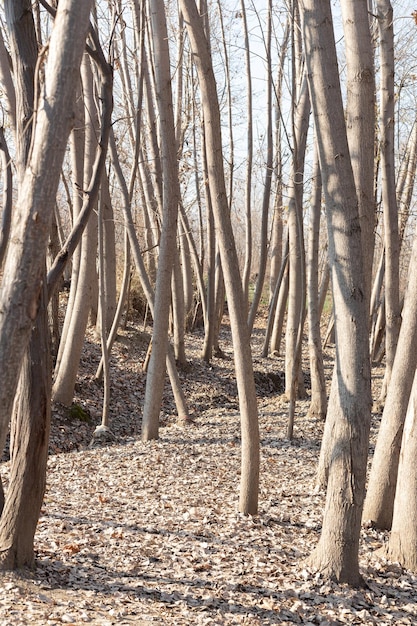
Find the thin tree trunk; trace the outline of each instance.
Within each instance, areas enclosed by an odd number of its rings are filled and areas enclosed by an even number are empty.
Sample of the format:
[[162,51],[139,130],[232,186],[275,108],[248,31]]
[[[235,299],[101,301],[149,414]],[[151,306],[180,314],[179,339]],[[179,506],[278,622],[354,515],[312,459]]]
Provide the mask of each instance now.
[[[305,154],[310,112],[310,101],[306,76],[304,76],[298,102],[294,104],[293,115],[294,141],[291,178],[289,187],[288,222],[289,250],[289,286],[288,309],[286,333],[286,346],[285,361],[286,397],[292,402],[296,399],[292,396],[297,393],[296,386],[300,367],[299,352],[300,348],[299,341],[304,316],[305,300],[305,260],[302,207],[304,168]],[[294,85],[297,80],[294,76]]]
[[384,380],[381,392],[380,401],[384,402],[391,375],[397,345],[400,325],[399,278],[399,255],[398,212],[395,183],[394,124],[395,115],[394,52],[393,11],[389,0],[377,0],[376,5],[377,9],[380,40],[381,92],[380,103],[381,118],[380,122],[381,132],[381,156],[382,198],[384,218],[385,261],[385,346],[386,362]]
[[[133,258],[141,283],[142,288],[148,303],[152,316],[154,315],[154,294],[149,277],[146,271],[132,217],[130,202],[130,196],[117,154],[114,137],[112,134],[110,140],[110,147],[112,162],[120,187],[123,200],[122,205],[122,210],[124,217],[125,225],[128,235]],[[189,420],[189,413],[184,394],[182,390],[172,350],[168,349],[166,363],[179,418],[184,421]]]
[[[52,393],[54,402],[60,403],[66,406],[70,406],[73,400],[75,384],[90,311],[94,301],[95,287],[97,280],[96,264],[98,232],[97,215],[92,211],[82,236],[79,273],[75,287],[76,291],[74,301],[73,310],[69,312],[71,317],[62,352],[56,366]],[[85,151],[83,181],[83,188],[87,188],[92,177],[93,166],[96,153],[98,121],[96,106],[93,94],[94,90],[93,74],[89,57],[86,52],[82,65],[82,72],[83,90],[86,108],[86,120]]]
[[209,183],[213,205],[213,210],[219,237],[219,245],[232,331],[235,365],[240,407],[242,448],[239,510],[245,514],[256,514],[258,506],[259,470],[259,431],[257,406],[249,335],[246,319],[241,277],[239,270],[237,255],[230,217],[224,178],[220,117],[216,85],[211,60],[210,50],[194,0],[180,0],[180,4],[197,68],[204,111],[209,178]]
[[311,213],[307,271],[308,309],[309,332],[308,336],[311,380],[311,397],[309,409],[309,415],[325,419],[327,408],[327,399],[320,328],[318,274],[319,241],[322,192],[321,177],[317,151],[314,158],[314,167],[312,177],[313,183],[312,198],[310,206]]
[[268,254],[268,228],[269,212],[273,171],[273,146],[272,101],[272,70],[271,47],[272,23],[272,0],[268,0],[268,21],[266,47],[267,81],[266,94],[266,117],[267,121],[266,128],[266,137],[267,139],[266,150],[265,176],[263,190],[261,221],[260,257],[254,294],[249,313],[248,322],[249,331],[251,334],[254,324],[255,318],[261,298],[264,284]]
[[397,486],[393,511],[392,528],[386,548],[386,556],[391,560],[397,562],[406,569],[417,572],[417,526],[415,522],[417,514],[417,470],[416,466],[417,448],[417,376],[415,375],[407,410],[406,414],[401,446],[401,454],[399,460]]
[[155,75],[161,147],[162,187],[162,220],[158,267],[156,280],[152,348],[146,384],[142,424],[142,439],[146,441],[159,438],[159,420],[165,377],[165,364],[167,355],[169,314],[171,299],[171,279],[176,248],[177,220],[180,197],[175,129],[171,85],[170,62],[164,0],[152,0],[150,7],[152,37],[155,59]]
[[407,280],[407,289],[403,309],[403,319],[395,358],[372,463],[364,509],[363,517],[364,521],[370,521],[378,528],[387,529],[391,527],[402,433],[407,406],[411,391],[414,373],[417,366],[417,238],[415,236]]
[[2,190],[3,201],[2,206],[2,220],[0,234],[0,269],[3,263],[8,243],[12,218],[12,172],[11,161],[6,141],[4,136],[4,132],[2,128],[0,128],[0,142],[1,164],[3,173]]
[[247,118],[246,122],[247,126],[246,131],[247,136],[246,163],[245,196],[245,223],[246,227],[245,234],[245,257],[242,281],[245,301],[249,304],[249,284],[252,259],[252,198],[251,200],[252,186],[253,150],[253,122],[252,99],[252,81],[250,57],[250,51],[245,0],[241,0],[240,4],[242,16],[243,30],[245,50],[246,88],[246,96],[247,100],[246,104]]

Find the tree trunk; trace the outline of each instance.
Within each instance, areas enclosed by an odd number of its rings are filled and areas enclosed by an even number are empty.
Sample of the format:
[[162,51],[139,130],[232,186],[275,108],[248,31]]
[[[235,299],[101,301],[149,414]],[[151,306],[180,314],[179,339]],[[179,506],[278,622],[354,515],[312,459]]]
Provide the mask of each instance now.
[[409,571],[417,572],[417,527],[416,523],[417,513],[417,470],[416,466],[417,448],[417,376],[414,376],[414,381],[406,415],[399,462],[397,485],[393,514],[392,527],[386,550],[388,559],[397,562]]
[[35,68],[38,56],[36,36],[31,0],[6,0],[4,4],[12,57],[14,80],[17,87],[15,91],[16,97],[16,112],[17,164],[18,178],[20,182],[24,174],[29,154],[32,132],[32,121],[34,103],[35,75]]
[[417,366],[417,238],[415,236],[407,281],[407,289],[403,309],[403,320],[400,332],[398,344],[385,404],[370,474],[363,516],[364,521],[370,521],[378,528],[387,529],[391,527],[402,433],[415,370]]
[[[98,230],[97,217],[96,213],[92,212],[82,236],[80,265],[76,285],[71,285],[71,289],[76,289],[73,308],[66,313],[71,316],[60,359],[55,370],[55,378],[52,392],[54,401],[70,407],[73,399],[75,386],[90,310],[93,304],[93,296],[96,291],[97,277],[96,265]],[[87,110],[86,117],[85,151],[83,181],[83,189],[87,188],[91,179],[97,142],[98,117],[94,97],[93,75],[89,57],[86,52],[82,65],[83,91]]]
[[2,127],[0,130],[0,141],[1,165],[3,174],[2,187],[2,194],[3,198],[2,207],[2,217],[0,235],[0,268],[2,267],[8,244],[12,218],[13,191],[12,178],[12,170],[11,161]]
[[326,501],[321,538],[309,560],[311,565],[330,578],[356,585],[361,582],[358,559],[359,540],[365,485],[371,406],[369,353],[368,348],[368,313],[364,296],[364,271],[358,205],[354,178],[349,154],[330,3],[328,0],[302,0],[301,7],[308,76],[318,142],[321,171],[325,196],[336,332],[336,373],[331,392],[336,400],[328,406],[333,412],[333,441]]
[[246,96],[247,100],[246,107],[247,114],[246,127],[247,140],[246,157],[245,199],[245,257],[242,280],[245,302],[249,304],[249,285],[252,260],[252,180],[253,158],[253,116],[252,93],[252,80],[247,17],[246,13],[245,0],[241,0],[240,3],[242,18],[245,52],[246,88]]
[[[34,324],[43,324],[43,330],[39,334],[33,333],[31,341],[39,341],[38,347],[31,352],[43,360],[49,353],[49,348],[43,342],[47,336],[46,298],[44,294],[45,281],[45,259],[53,209],[73,111],[73,98],[86,36],[91,2],[81,2],[74,0],[61,0],[50,39],[48,57],[45,68],[45,80],[32,134],[32,141],[28,164],[21,182],[12,229],[13,233],[5,265],[0,300],[0,439],[7,428],[11,414],[19,375]],[[27,564],[33,563],[33,552],[27,544],[33,543],[33,536],[43,493],[48,435],[49,405],[50,400],[48,367],[44,360],[41,366],[31,370],[33,376],[40,377],[41,393],[35,388],[36,397],[28,398],[31,408],[36,406],[38,410],[20,414],[23,420],[14,422],[12,450],[12,477],[0,525],[0,548],[4,568],[17,566],[21,559]],[[25,365],[23,372],[29,372]]]
[[377,0],[376,5],[377,9],[380,38],[381,96],[380,106],[381,116],[380,125],[381,131],[381,159],[382,199],[384,219],[385,258],[385,346],[386,362],[384,380],[381,392],[380,401],[384,401],[391,376],[398,339],[401,319],[401,314],[399,298],[399,255],[398,212],[395,182],[394,126],[395,112],[394,56],[393,11],[389,0]]
[[[369,311],[374,242],[375,205],[374,198],[374,170],[375,84],[373,64],[373,55],[367,3],[343,0],[342,6],[346,54],[347,80],[346,129],[351,164],[354,178],[358,205],[362,245],[364,282],[362,289],[365,302],[365,308]],[[326,484],[328,468],[332,453],[332,444],[331,435],[333,428],[331,421],[334,414],[333,410],[328,410],[328,418],[326,422],[319,462],[318,475],[318,484]],[[334,332],[331,324],[326,339]],[[332,396],[328,401],[333,402]]]
[[239,510],[246,514],[256,514],[258,505],[259,471],[259,431],[257,406],[249,335],[246,319],[242,284],[229,210],[224,178],[220,116],[216,86],[209,47],[194,0],[180,0],[180,4],[198,71],[202,101],[204,112],[210,192],[213,204],[213,209],[219,240],[219,244],[232,332],[236,373],[240,407],[242,444],[241,479]]
[[375,132],[375,81],[373,44],[369,24],[369,11],[367,3],[354,0],[341,0],[346,55],[347,85],[346,124],[348,141],[359,206],[365,279],[364,292],[367,303],[370,299],[374,247],[375,213],[374,176]]
[[268,0],[268,23],[266,41],[267,88],[266,101],[267,110],[266,115],[267,124],[266,127],[266,150],[265,177],[263,187],[262,209],[261,216],[261,229],[260,252],[259,265],[253,298],[250,309],[248,319],[248,326],[251,334],[262,293],[266,270],[268,255],[268,227],[271,190],[273,171],[273,145],[272,112],[272,70],[271,47],[272,23],[272,0]]
[[[294,144],[292,161],[291,180],[289,184],[288,223],[289,251],[289,285],[288,308],[286,332],[285,377],[286,386],[285,392],[287,399],[296,400],[292,396],[297,394],[297,383],[300,365],[299,350],[299,338],[304,318],[305,298],[305,258],[302,207],[305,154],[310,112],[310,101],[306,76],[303,79],[298,102],[294,104],[293,112]],[[294,77],[294,85],[297,77]]]
[[318,270],[320,222],[322,191],[321,178],[317,152],[314,159],[313,182],[309,243],[308,250],[307,280],[308,302],[308,314],[309,330],[308,335],[311,381],[311,397],[309,409],[309,416],[314,416],[325,420],[327,408],[327,397],[323,363],[323,358],[320,328]]
[[15,414],[12,421],[11,434],[11,459],[10,482],[0,523],[0,569],[13,569],[34,566],[34,537],[43,500],[46,482],[46,468],[48,453],[50,421],[51,373],[50,352],[47,309],[46,272],[44,268],[44,278],[39,308],[29,347],[23,360],[18,392],[15,399]]
[[161,146],[162,180],[163,189],[162,198],[162,226],[159,253],[159,258],[155,291],[154,317],[152,342],[152,350],[147,377],[142,424],[142,439],[146,441],[159,438],[159,418],[166,372],[165,364],[167,355],[169,315],[171,300],[171,281],[176,245],[178,208],[180,197],[177,156],[171,85],[170,62],[164,0],[151,0],[151,13],[152,36],[155,58],[155,73]]

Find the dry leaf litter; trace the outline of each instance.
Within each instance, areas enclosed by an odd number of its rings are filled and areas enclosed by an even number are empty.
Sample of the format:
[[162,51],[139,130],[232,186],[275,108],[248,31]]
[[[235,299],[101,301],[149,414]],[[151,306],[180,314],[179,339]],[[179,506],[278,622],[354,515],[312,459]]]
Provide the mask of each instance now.
[[[254,331],[253,348],[258,393],[262,447],[259,515],[246,518],[237,512],[240,464],[239,418],[229,328],[224,324],[220,343],[228,358],[214,358],[210,366],[199,359],[203,336],[197,332],[187,337],[187,351],[190,367],[180,373],[194,419],[188,426],[178,424],[168,383],[165,392],[159,441],[142,443],[139,436],[145,374],[141,371],[150,335],[132,325],[120,333],[111,358],[112,395],[111,426],[115,441],[90,445],[94,429],[100,420],[102,389],[93,379],[101,353],[92,333],[86,342],[75,401],[84,411],[70,414],[61,407],[54,407],[47,490],[35,539],[38,566],[34,572],[3,573],[0,606],[0,626],[84,624],[129,626],[155,624],[192,625],[245,625],[294,624],[333,626],[340,624],[417,625],[416,577],[377,554],[387,536],[370,528],[362,530],[361,567],[367,586],[358,590],[324,580],[303,562],[318,541],[325,495],[316,491],[314,482],[323,423],[307,416],[308,400],[298,402],[294,442],[286,440],[287,403],[283,400],[283,361],[279,358],[259,358],[264,333],[260,327]],[[330,379],[333,354],[326,350],[326,371]],[[8,463],[4,462],[3,473],[7,481]],[[87,414],[90,421],[79,420]]]

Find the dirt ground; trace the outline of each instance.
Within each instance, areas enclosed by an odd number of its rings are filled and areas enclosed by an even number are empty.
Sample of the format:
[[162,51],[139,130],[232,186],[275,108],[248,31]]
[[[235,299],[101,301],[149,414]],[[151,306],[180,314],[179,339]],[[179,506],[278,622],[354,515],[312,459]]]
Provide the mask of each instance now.
[[[85,348],[75,401],[78,407],[70,415],[60,407],[54,407],[47,490],[36,536],[37,568],[32,572],[2,574],[0,605],[0,626],[82,624],[129,626],[155,624],[191,625],[348,624],[417,624],[416,577],[394,563],[388,563],[379,551],[387,536],[370,528],[362,531],[360,560],[366,587],[356,590],[327,581],[306,567],[304,560],[318,542],[325,494],[315,491],[315,474],[323,423],[307,417],[308,400],[297,403],[294,441],[286,440],[287,404],[282,400],[284,363],[281,358],[259,358],[263,337],[262,327],[254,330],[253,350],[258,392],[261,439],[261,474],[259,515],[245,518],[237,512],[240,464],[239,414],[228,325],[222,328],[222,347],[228,357],[205,364],[198,358],[203,339],[199,332],[187,336],[187,351],[190,367],[180,374],[194,421],[188,426],[178,425],[168,384],[161,419],[160,440],[149,443],[140,442],[140,425],[145,376],[142,370],[149,335],[134,324],[121,333],[112,354],[111,369],[112,384],[111,425],[114,439],[88,446],[101,413],[102,389],[93,379],[101,351],[91,334]],[[330,378],[333,354],[330,348],[326,353],[326,371]],[[382,374],[375,371],[375,394]],[[3,474],[7,479],[8,463],[4,462]],[[375,415],[373,433],[379,420]]]

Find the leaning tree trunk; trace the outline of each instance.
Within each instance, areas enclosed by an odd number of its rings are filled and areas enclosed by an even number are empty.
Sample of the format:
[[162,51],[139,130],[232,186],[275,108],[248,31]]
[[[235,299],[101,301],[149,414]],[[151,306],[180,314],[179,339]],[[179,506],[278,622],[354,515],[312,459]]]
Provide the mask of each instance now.
[[403,309],[403,321],[401,327],[398,344],[380,427],[372,463],[364,509],[363,517],[364,521],[371,521],[378,528],[387,529],[391,527],[402,433],[415,370],[417,366],[417,238],[415,236],[407,280],[407,289]]
[[15,399],[16,414],[13,418],[11,428],[11,459],[10,482],[0,523],[0,569],[11,569],[34,566],[34,537],[45,492],[51,410],[51,372],[49,335],[47,310],[46,271],[45,267],[41,300],[34,328],[31,336],[30,347],[23,360],[18,392]]
[[[46,321],[41,312],[37,321],[38,312],[45,304],[41,296],[45,282],[45,257],[58,184],[73,112],[73,98],[86,36],[91,3],[77,0],[60,0],[50,41],[43,88],[32,133],[31,150],[19,191],[9,250],[5,263],[0,300],[0,427],[2,431],[7,427],[11,414],[18,378],[34,325]],[[48,383],[44,380],[45,390],[38,398],[41,402],[36,412],[31,414],[35,421],[28,420],[28,413],[21,414],[23,421],[14,423],[13,442],[12,478],[0,524],[0,550],[4,569],[33,564],[33,535],[42,499],[44,480],[44,464],[46,460],[48,421],[48,407],[43,403],[46,396],[49,403]],[[42,363],[42,375],[48,376],[48,364]],[[40,355],[45,348],[43,342],[38,349]],[[39,368],[33,375],[40,376]],[[33,502],[28,494],[35,496]]]
[[32,0],[6,0],[4,5],[11,49],[16,100],[16,116],[17,164],[18,178],[21,182],[25,170],[30,148],[32,128],[35,81],[35,68],[38,56],[35,28],[32,10]]
[[361,583],[358,559],[359,541],[365,486],[371,406],[369,353],[368,346],[368,313],[364,296],[364,271],[358,205],[354,178],[349,154],[330,3],[328,0],[302,0],[301,9],[308,76],[315,121],[325,199],[336,331],[336,372],[331,391],[335,398],[328,408],[334,411],[331,461],[322,531],[318,545],[308,561],[327,577],[352,584]]
[[[90,310],[93,304],[93,296],[97,279],[96,263],[98,232],[97,214],[93,211],[82,236],[79,270],[76,284],[71,284],[71,291],[75,290],[72,310],[67,310],[66,314],[70,319],[63,346],[59,351],[59,359],[55,368],[55,376],[52,393],[54,401],[70,407],[73,399],[74,392]],[[86,111],[86,122],[83,188],[87,188],[91,179],[96,149],[99,122],[94,97],[94,86],[91,62],[86,52],[82,64],[82,80]]]
[[413,386],[405,420],[398,471],[398,476],[394,507],[391,533],[386,547],[387,557],[391,560],[399,563],[408,570],[417,572],[417,526],[415,522],[417,515],[417,467],[416,463],[417,451],[417,376],[415,376]]
[[259,432],[256,393],[254,381],[250,340],[245,314],[246,310],[237,255],[229,211],[224,175],[220,116],[218,99],[209,46],[203,30],[201,19],[194,0],[180,0],[180,4],[198,71],[205,123],[210,191],[213,204],[213,209],[219,240],[219,245],[232,331],[235,365],[241,416],[242,455],[241,462],[241,477],[239,510],[246,514],[256,514],[258,505],[259,471]]

